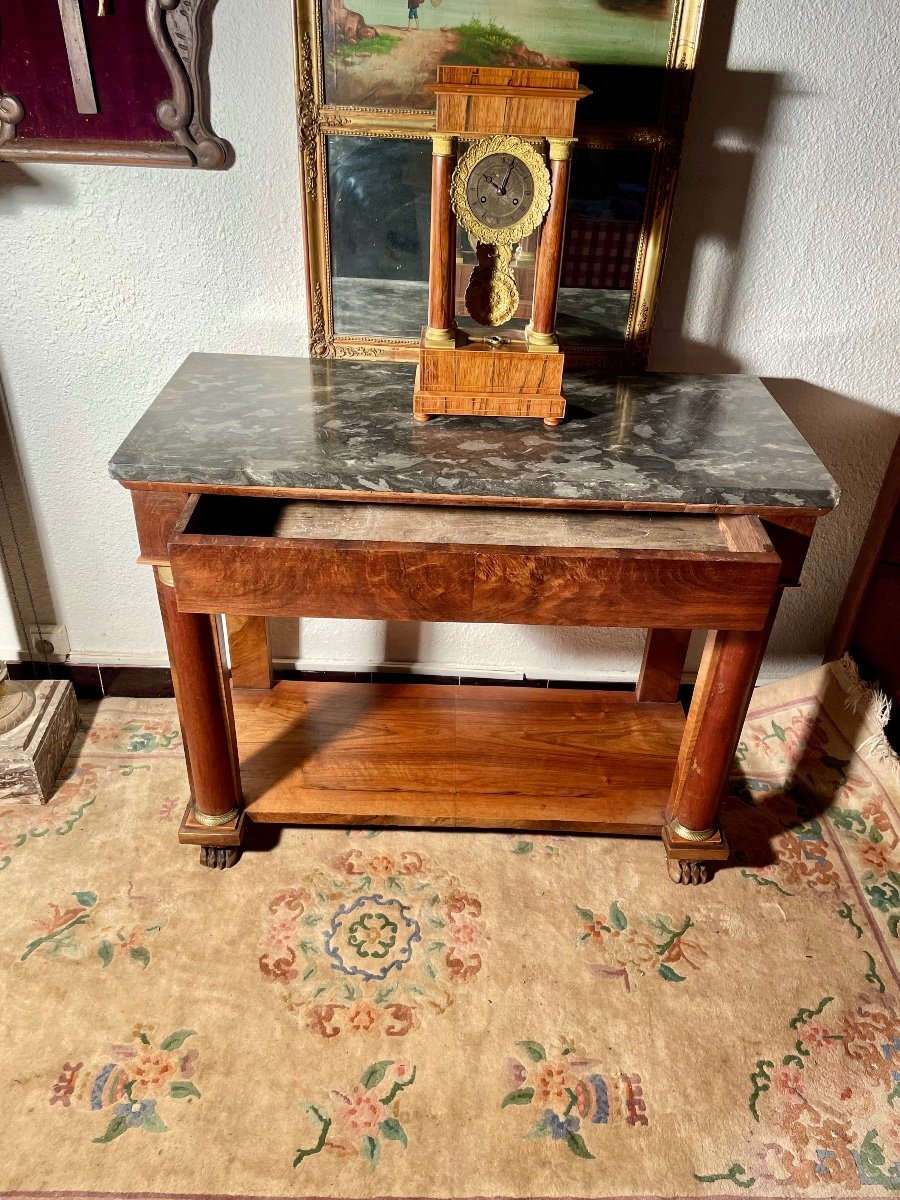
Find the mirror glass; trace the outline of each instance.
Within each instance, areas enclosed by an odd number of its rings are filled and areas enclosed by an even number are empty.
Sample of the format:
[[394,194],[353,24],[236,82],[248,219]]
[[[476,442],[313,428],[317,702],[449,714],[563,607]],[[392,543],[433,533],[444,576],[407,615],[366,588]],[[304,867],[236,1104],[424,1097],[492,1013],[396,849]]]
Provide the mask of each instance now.
[[557,319],[557,329],[561,343],[572,345],[600,344],[621,345],[624,341],[652,162],[651,152],[579,148],[573,159]]
[[338,336],[361,336],[418,339],[427,315],[430,215],[431,138],[414,139],[331,136],[327,140],[328,192],[334,333]]
[[[335,335],[417,339],[427,318],[431,151],[431,139],[376,138],[334,135],[327,142],[333,317]],[[621,345],[624,339],[652,157],[649,152],[582,149],[577,150],[573,162],[557,324],[561,341],[568,345],[591,344]],[[530,316],[538,235],[532,235],[517,249],[514,267],[522,303],[516,317],[498,331],[522,329]],[[466,313],[464,294],[476,255],[462,230],[457,237],[457,315],[461,328],[477,328]]]

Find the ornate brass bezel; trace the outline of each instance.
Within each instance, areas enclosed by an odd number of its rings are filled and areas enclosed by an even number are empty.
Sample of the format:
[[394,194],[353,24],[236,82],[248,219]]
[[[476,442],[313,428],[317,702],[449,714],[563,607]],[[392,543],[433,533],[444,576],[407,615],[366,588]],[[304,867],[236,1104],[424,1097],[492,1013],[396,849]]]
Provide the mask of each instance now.
[[[551,178],[543,157],[533,145],[517,136],[498,134],[474,141],[460,158],[453,173],[451,185],[451,204],[461,226],[479,242],[495,245],[513,246],[535,230],[542,222],[549,207],[551,192]],[[513,156],[523,163],[531,176],[534,192],[532,204],[518,222],[502,228],[492,227],[480,221],[472,210],[468,200],[467,189],[469,178],[479,162],[491,155],[504,153]]]
[[[321,0],[295,0],[295,70],[297,90],[299,149],[305,237],[305,264],[311,356],[326,358],[370,358],[414,362],[418,360],[418,339],[337,335],[333,319],[325,139],[330,136],[344,136],[430,140],[434,127],[434,113],[427,110],[367,108],[325,103]],[[667,58],[660,118],[656,124],[576,126],[579,149],[645,149],[651,156],[647,201],[638,243],[632,292],[623,343],[565,346],[567,363],[617,371],[640,370],[646,364],[674,198],[705,0],[675,0]]]

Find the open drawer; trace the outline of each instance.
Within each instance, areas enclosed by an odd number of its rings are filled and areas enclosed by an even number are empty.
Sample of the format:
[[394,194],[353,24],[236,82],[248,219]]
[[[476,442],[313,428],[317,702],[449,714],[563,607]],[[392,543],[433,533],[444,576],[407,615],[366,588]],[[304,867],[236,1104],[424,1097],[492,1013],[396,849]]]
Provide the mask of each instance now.
[[765,623],[782,564],[756,517],[553,511],[299,501],[264,498],[203,495],[190,498],[167,546],[180,610],[262,616],[294,616],[595,626],[758,629]]

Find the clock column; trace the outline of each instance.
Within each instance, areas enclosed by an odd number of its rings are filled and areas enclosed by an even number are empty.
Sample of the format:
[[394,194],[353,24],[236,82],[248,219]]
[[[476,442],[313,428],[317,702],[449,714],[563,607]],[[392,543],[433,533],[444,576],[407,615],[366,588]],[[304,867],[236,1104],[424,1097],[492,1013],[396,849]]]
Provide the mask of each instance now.
[[457,138],[445,133],[436,133],[431,136],[433,145],[428,324],[425,334],[425,344],[430,347],[455,348],[455,284],[456,264],[455,227],[451,206],[451,184],[457,158]]
[[558,346],[555,325],[564,238],[566,208],[569,182],[571,149],[577,139],[548,137],[551,178],[551,200],[541,234],[535,277],[533,317],[526,331],[529,348],[542,352],[551,351]]

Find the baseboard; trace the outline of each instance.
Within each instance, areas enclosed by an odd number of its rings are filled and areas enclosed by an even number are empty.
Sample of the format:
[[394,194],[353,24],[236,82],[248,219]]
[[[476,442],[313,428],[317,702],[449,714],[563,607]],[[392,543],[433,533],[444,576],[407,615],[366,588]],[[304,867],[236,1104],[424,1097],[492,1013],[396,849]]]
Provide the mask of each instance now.
[[[7,663],[11,678],[24,680],[46,678],[67,679],[72,683],[79,700],[95,700],[110,696],[142,698],[165,698],[174,696],[171,673],[167,667],[131,666],[115,664],[51,663],[21,661]],[[521,675],[497,674],[428,673],[413,667],[383,669],[372,671],[278,669],[274,672],[278,679],[349,682],[400,682],[414,684],[471,685],[495,685],[561,689],[628,690],[634,687],[634,679],[532,678]]]

